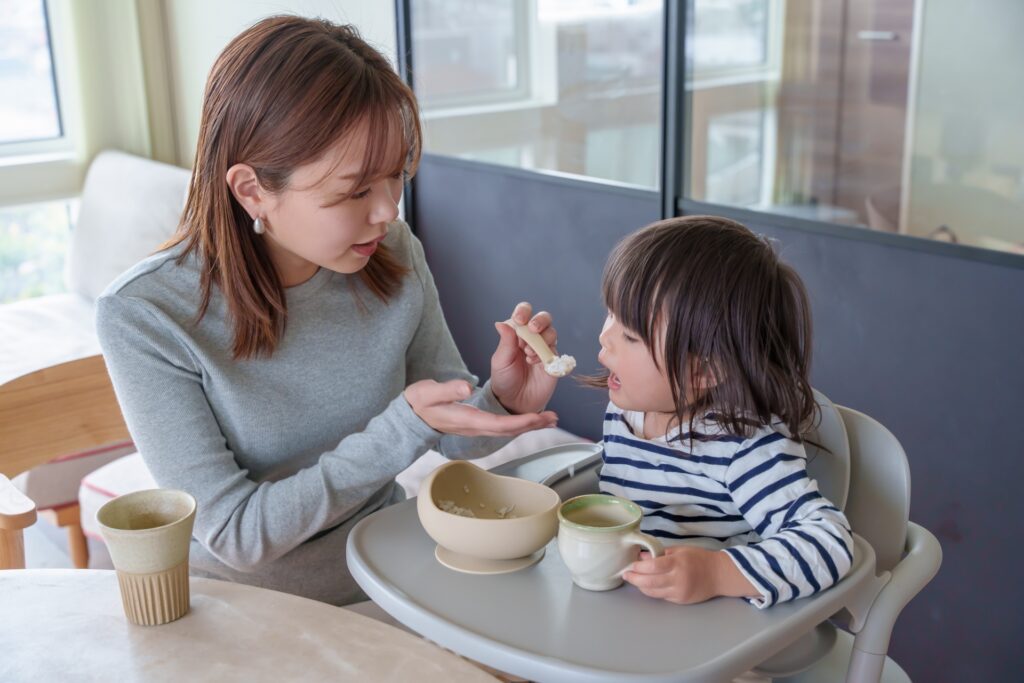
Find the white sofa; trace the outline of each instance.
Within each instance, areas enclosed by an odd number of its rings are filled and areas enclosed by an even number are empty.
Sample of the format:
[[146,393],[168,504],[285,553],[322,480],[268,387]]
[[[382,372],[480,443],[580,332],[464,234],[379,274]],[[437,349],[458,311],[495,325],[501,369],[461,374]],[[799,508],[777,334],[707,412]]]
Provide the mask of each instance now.
[[[0,386],[34,371],[100,353],[94,325],[95,299],[120,273],[155,250],[175,232],[183,206],[190,174],[184,169],[115,151],[101,152],[89,166],[72,235],[65,276],[68,293],[46,296],[0,305]],[[84,547],[78,522],[78,495],[81,478],[98,467],[133,450],[130,442],[121,441],[82,453],[63,454],[59,459],[20,475],[13,480],[52,521],[68,528],[74,563],[81,566],[87,560],[80,555]]]

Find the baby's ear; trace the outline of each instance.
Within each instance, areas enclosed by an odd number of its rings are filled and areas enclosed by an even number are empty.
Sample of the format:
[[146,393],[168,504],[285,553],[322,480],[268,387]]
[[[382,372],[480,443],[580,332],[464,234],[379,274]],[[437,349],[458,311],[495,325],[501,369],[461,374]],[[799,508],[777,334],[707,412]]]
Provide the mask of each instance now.
[[696,389],[701,392],[706,391],[716,386],[721,380],[720,372],[713,360],[706,357],[699,360],[695,375],[695,381]]

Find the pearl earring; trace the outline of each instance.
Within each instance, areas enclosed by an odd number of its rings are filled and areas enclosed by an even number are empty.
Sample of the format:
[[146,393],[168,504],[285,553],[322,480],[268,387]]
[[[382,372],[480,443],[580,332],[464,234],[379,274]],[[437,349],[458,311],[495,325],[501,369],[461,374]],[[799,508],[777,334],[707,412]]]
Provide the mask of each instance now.
[[265,226],[261,218],[257,217],[253,222],[253,230],[256,234],[261,235],[265,233]]

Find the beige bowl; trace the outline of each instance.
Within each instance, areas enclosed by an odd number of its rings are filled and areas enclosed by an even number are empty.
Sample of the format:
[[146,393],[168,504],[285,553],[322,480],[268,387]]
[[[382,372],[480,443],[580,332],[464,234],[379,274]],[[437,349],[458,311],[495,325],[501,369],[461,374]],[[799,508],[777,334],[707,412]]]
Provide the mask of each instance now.
[[[526,480],[492,474],[469,462],[452,461],[438,468],[423,481],[417,501],[418,516],[424,529],[440,546],[460,555],[487,560],[509,560],[530,556],[543,548],[558,532],[557,510],[561,502],[557,493],[547,486]],[[443,509],[453,507],[473,513],[474,517],[464,516]]]

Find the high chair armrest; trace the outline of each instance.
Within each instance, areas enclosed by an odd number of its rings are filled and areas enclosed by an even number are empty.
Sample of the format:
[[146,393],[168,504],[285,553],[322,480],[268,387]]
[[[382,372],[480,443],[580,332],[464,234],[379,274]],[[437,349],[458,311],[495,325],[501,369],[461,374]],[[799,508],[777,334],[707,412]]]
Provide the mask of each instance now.
[[942,556],[941,546],[933,534],[922,526],[909,522],[907,528],[906,555],[892,568],[890,579],[877,596],[868,613],[863,629],[856,634],[846,681],[875,681],[879,680],[894,625],[900,613],[906,605],[936,574],[941,564]]
[[36,507],[33,501],[26,496],[4,475],[0,474],[0,529],[8,531],[19,531],[32,525],[36,520]]
[[0,570],[24,568],[25,562],[23,536],[23,529],[33,524],[36,519],[36,508],[34,502],[18,490],[5,475],[0,474]]

